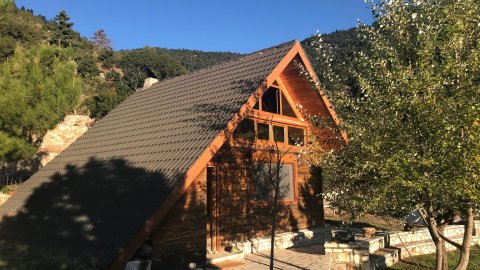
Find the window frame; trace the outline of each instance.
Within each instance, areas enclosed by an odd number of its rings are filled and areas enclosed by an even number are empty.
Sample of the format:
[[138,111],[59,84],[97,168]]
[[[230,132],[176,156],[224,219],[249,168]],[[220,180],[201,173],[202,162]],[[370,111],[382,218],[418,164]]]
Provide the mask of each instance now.
[[[285,134],[288,136],[285,139],[286,142],[284,142],[288,145],[296,147],[305,147],[307,144],[307,132],[308,132],[306,128],[304,128],[292,125],[288,125],[286,128]],[[293,128],[299,129],[303,131],[303,145],[296,145],[290,144],[288,135],[289,135],[288,127],[289,129],[290,127]]]
[[[295,159],[292,159],[284,157],[282,164],[285,164],[292,165],[293,176],[290,184],[294,183],[290,187],[291,189],[293,185],[293,199],[287,198],[289,199],[279,198],[279,202],[285,205],[294,204],[298,203],[298,180],[297,163]],[[261,199],[254,198],[254,202],[262,204],[271,203],[272,203],[272,201]],[[260,160],[255,162],[265,164],[272,163],[275,167],[276,163],[275,162],[271,162],[263,160]],[[273,198],[273,190],[271,196],[272,200]],[[254,177],[253,174],[252,177]]]
[[[300,126],[291,124],[287,124],[282,122],[273,121],[269,121],[261,119],[251,118],[247,118],[253,120],[255,124],[255,142],[262,142],[275,143],[274,136],[274,126],[283,127],[284,131],[284,140],[282,141],[277,141],[278,144],[291,146],[296,147],[304,147],[307,143],[307,135],[306,137],[308,127]],[[295,128],[303,130],[304,134],[304,145],[302,146],[293,145],[289,144],[288,139],[288,128],[290,127]],[[258,136],[258,123],[265,124],[269,126],[269,136],[268,140],[266,139],[259,139]]]
[[[303,121],[304,120],[300,112],[292,105],[293,101],[285,86],[280,78],[277,78],[267,89],[263,94],[265,94],[270,88],[274,88],[278,90],[279,95],[278,96],[278,100],[279,114],[274,113],[263,110],[263,95],[259,97],[256,104],[252,107],[252,111],[257,112],[261,114],[266,114],[275,115],[287,118],[292,119]],[[292,110],[296,117],[289,116],[283,114],[283,105],[284,99],[288,103]],[[258,109],[254,108],[258,105]]]

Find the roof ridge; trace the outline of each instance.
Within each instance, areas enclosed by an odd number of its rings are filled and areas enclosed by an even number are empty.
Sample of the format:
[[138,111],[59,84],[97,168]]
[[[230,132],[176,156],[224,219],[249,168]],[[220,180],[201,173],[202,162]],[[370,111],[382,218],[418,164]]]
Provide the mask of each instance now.
[[229,60],[225,62],[220,63],[207,67],[184,74],[166,79],[153,84],[152,86],[140,92],[142,92],[142,93],[151,91],[163,84],[176,80],[195,75],[199,73],[204,72],[210,70],[216,69],[221,67],[246,58],[251,57],[257,54],[284,46],[289,45],[287,44],[292,44],[292,47],[295,43],[299,43],[299,41],[295,39],[293,40],[292,40],[263,49],[247,54],[243,55],[238,58]]

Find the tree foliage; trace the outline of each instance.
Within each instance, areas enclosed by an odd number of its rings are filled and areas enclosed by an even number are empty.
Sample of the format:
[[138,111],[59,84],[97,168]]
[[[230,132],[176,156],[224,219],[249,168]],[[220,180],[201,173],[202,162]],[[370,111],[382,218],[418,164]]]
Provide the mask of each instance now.
[[76,37],[78,34],[72,29],[73,23],[68,15],[65,10],[61,10],[55,17],[51,22],[51,24],[53,31],[52,43],[59,46],[65,47],[69,47],[76,44],[74,42]]
[[[19,148],[28,148],[21,140],[33,143],[63,118],[65,114],[76,108],[81,90],[81,80],[76,73],[76,63],[71,60],[71,50],[61,48],[45,44],[31,49],[17,48],[15,54],[6,61],[0,64],[0,132],[2,132],[2,153],[8,152],[1,159],[10,159],[7,157],[18,157],[30,151],[24,151]],[[9,149],[18,149],[17,154],[13,153]]]
[[22,159],[29,158],[35,154],[35,147],[27,141],[16,137],[13,137],[2,131],[0,131],[0,162],[14,162]]
[[[328,180],[328,188],[333,195],[332,199],[338,206],[358,214],[369,212],[401,216],[419,206],[426,210],[429,228],[437,248],[437,269],[445,269],[441,262],[446,256],[438,256],[443,241],[449,241],[440,236],[443,226],[451,221],[455,212],[468,216],[472,209],[477,211],[480,195],[479,137],[480,109],[480,49],[478,37],[480,33],[480,6],[477,0],[421,0],[411,1],[395,0],[370,3],[376,20],[372,27],[360,27],[359,37],[366,42],[366,49],[357,53],[349,72],[354,74],[359,86],[358,95],[352,95],[335,75],[327,72],[325,78],[330,79],[330,85],[338,85],[341,90],[329,92],[336,104],[335,108],[343,120],[341,128],[347,131],[350,141],[347,145],[333,152],[323,164]],[[329,126],[328,120],[316,118],[318,126]],[[328,64],[332,60],[327,56],[320,60]],[[319,48],[321,52],[329,48]]]
[[[356,53],[366,48],[366,44],[365,40],[358,37],[361,32],[360,28],[353,28],[346,30],[340,30],[324,35],[316,35],[306,39],[302,43],[310,59],[313,59],[312,64],[322,83],[328,88],[338,88],[339,84],[347,88],[355,95],[358,91],[358,83],[355,76],[352,72],[352,59],[354,59]],[[319,46],[323,49],[318,50]]]
[[47,34],[44,18],[39,16],[34,16],[31,12],[23,10],[19,10],[15,5],[14,1],[8,0],[0,0],[0,62],[4,61],[9,56],[13,55],[17,43],[27,44],[28,46],[40,43],[46,38]]
[[88,88],[95,89],[93,92],[89,93],[86,102],[86,106],[87,106],[91,116],[95,118],[100,118],[104,116],[130,95],[134,92],[126,85],[124,80],[120,74],[114,71],[113,71],[106,74],[104,80],[98,80],[90,82],[94,84]]
[[132,89],[136,89],[142,86],[145,78],[149,77],[153,77],[161,80],[187,73],[187,69],[179,62],[166,53],[160,52],[154,48],[146,47],[146,48],[129,51],[130,52],[124,54],[121,59],[119,65],[126,74],[129,74],[126,80],[127,85]]
[[173,58],[177,60],[189,71],[193,71],[205,68],[207,68],[216,64],[235,59],[241,56],[240,54],[228,52],[205,52],[196,50],[176,49],[171,49],[171,50],[160,48],[155,48],[159,52],[163,52],[169,54]]
[[133,89],[140,88],[143,84],[143,80],[147,77],[154,77],[160,80],[183,74],[200,69],[209,67],[215,64],[234,59],[240,56],[239,54],[224,52],[204,52],[193,50],[188,50],[176,49],[172,50],[161,48],[145,47],[145,48],[119,52],[120,55],[119,66],[124,71],[126,84]]

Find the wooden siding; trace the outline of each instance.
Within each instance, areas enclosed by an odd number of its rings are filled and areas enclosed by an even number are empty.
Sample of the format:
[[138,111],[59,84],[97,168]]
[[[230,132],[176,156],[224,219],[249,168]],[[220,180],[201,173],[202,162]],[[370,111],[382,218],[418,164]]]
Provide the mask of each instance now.
[[191,262],[201,263],[205,261],[206,246],[206,169],[205,167],[195,179],[192,184],[178,202],[172,207],[167,215],[162,221],[152,235],[152,242],[154,257],[159,258],[168,265],[168,264],[177,266],[181,265],[185,265]]
[[332,106],[322,91],[318,92],[317,90],[313,89],[311,83],[303,76],[299,75],[299,71],[294,61],[298,63],[303,63],[308,68],[309,64],[302,60],[301,56],[297,55],[294,59],[280,75],[280,80],[288,91],[292,99],[297,102],[302,106],[304,111],[308,114],[332,119],[335,124],[331,129],[326,128],[320,129],[317,128],[315,133],[319,139],[320,144],[324,147],[329,148],[336,148],[348,140],[345,134],[341,131],[336,129],[336,125],[338,125],[339,121],[334,111]]
[[[271,223],[271,203],[256,200],[254,195],[255,189],[252,175],[253,162],[268,162],[269,158],[267,152],[263,150],[256,150],[251,147],[235,147],[230,144],[225,144],[214,157],[213,162],[217,169],[217,219],[218,245],[223,246],[230,241],[240,241],[252,238],[265,236],[269,234]],[[279,212],[278,231],[294,231],[311,227],[324,225],[322,201],[315,195],[321,193],[321,178],[317,174],[313,173],[307,164],[297,159],[298,152],[293,151],[286,156],[287,163],[295,162],[297,174],[296,180],[296,200],[292,202],[282,202]]]

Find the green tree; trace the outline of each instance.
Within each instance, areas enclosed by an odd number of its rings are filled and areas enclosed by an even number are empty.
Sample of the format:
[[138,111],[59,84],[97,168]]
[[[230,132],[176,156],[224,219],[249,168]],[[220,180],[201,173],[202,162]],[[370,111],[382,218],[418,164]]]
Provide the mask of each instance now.
[[2,131],[0,131],[0,162],[14,162],[19,160],[29,158],[35,155],[35,147],[27,141],[16,137],[13,137]]
[[100,71],[97,66],[97,60],[94,54],[93,50],[87,47],[88,48],[73,48],[74,61],[77,63],[77,71],[80,76],[84,78],[92,79],[98,76]]
[[113,71],[106,74],[104,79],[98,78],[85,83],[87,91],[85,92],[89,97],[85,100],[85,104],[88,109],[91,116],[97,118],[97,119],[103,117],[134,92],[125,84],[123,77],[118,73]]
[[76,73],[76,63],[71,60],[72,54],[71,50],[48,45],[41,45],[31,49],[17,48],[15,54],[0,65],[0,131],[9,136],[34,143],[63,118],[65,114],[72,111],[77,107],[82,83]]
[[67,11],[61,10],[56,16],[53,20],[52,23],[54,30],[52,39],[52,43],[64,47],[68,47],[72,46],[75,37],[75,33],[72,28],[74,24],[70,20],[70,18],[66,12]]
[[145,78],[149,77],[153,77],[160,80],[176,76],[187,73],[187,69],[181,65],[179,61],[173,58],[166,53],[155,49],[155,48],[146,47],[146,48],[125,52],[119,64],[126,76],[125,75],[126,84],[132,89],[136,89],[142,86]]
[[[472,234],[474,214],[479,210],[480,186],[480,145],[478,139],[480,135],[480,42],[480,6],[478,0],[417,0],[411,1],[393,0],[370,2],[376,22],[371,27],[361,27],[359,37],[366,42],[366,50],[357,53],[351,71],[359,85],[359,93],[354,96],[341,85],[338,91],[328,91],[342,120],[342,127],[349,135],[350,143],[331,152],[326,159],[321,160],[322,147],[311,147],[310,152],[313,160],[323,167],[327,186],[334,204],[357,215],[364,213],[400,216],[418,207],[424,210],[426,223],[436,247],[436,269],[448,269],[445,242],[451,243],[462,252],[456,269],[467,269]],[[465,221],[465,232],[462,245],[453,242],[443,235],[443,229],[452,220],[454,213],[461,213]],[[317,126],[333,128],[329,119],[312,117]],[[328,73],[324,78],[335,81],[336,75]],[[327,56],[323,59],[326,69],[331,58]],[[318,48],[325,51],[329,48]]]
[[17,43],[24,44],[28,46],[40,43],[45,39],[47,35],[45,22],[43,18],[38,16],[35,16],[28,11],[16,9],[14,1],[2,0],[0,2],[0,62],[5,60],[5,59],[13,54]]
[[85,103],[90,112],[90,116],[96,118],[100,118],[104,116],[120,103],[119,102],[114,86],[108,82],[102,81],[96,81],[95,84],[95,93],[94,93],[88,97]]

